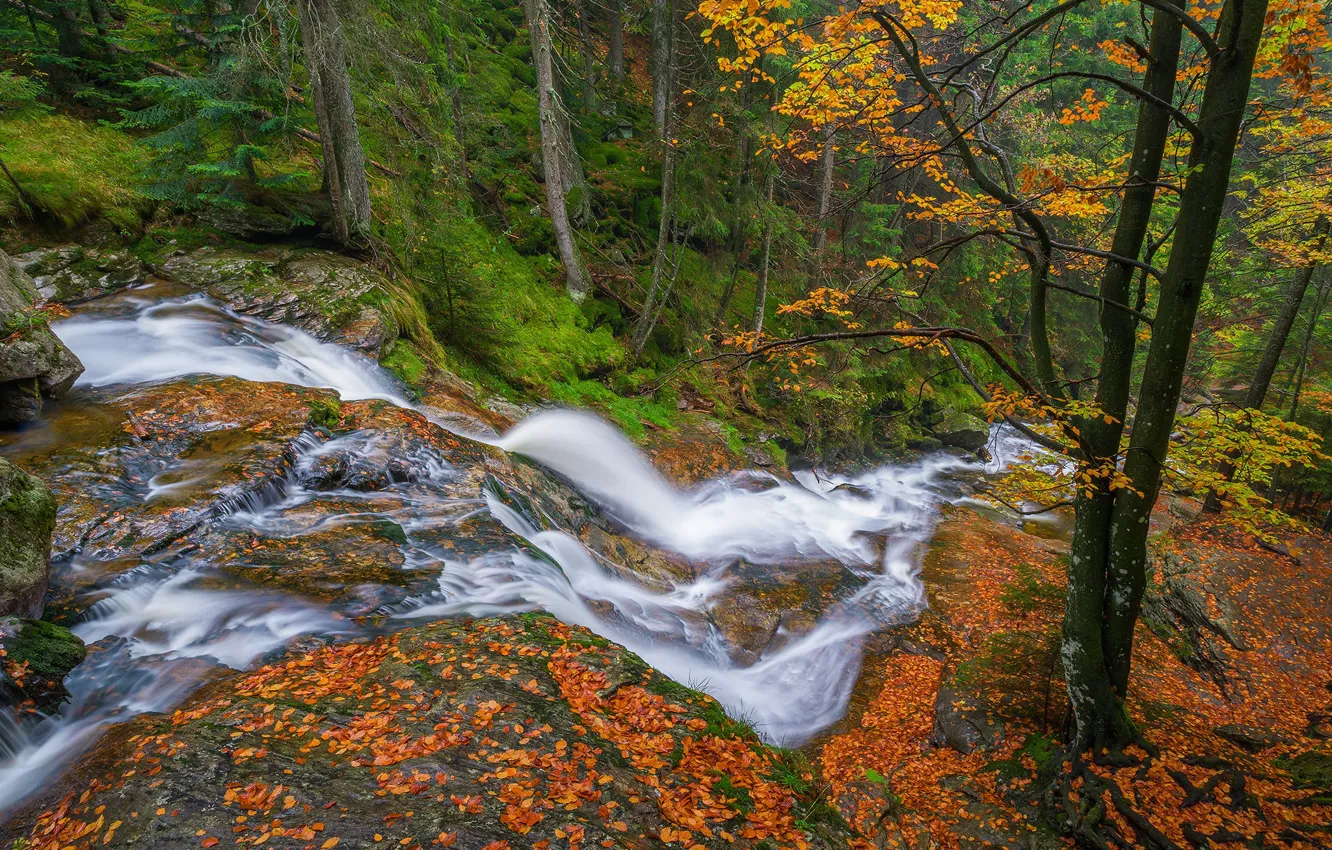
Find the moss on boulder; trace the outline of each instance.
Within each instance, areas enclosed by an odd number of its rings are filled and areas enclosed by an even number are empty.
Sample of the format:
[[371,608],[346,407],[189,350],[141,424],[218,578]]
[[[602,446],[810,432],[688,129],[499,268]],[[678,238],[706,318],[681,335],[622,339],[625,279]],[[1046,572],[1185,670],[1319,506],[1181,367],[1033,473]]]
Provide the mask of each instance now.
[[13,617],[0,618],[0,704],[16,706],[27,704],[49,715],[69,696],[63,685],[64,677],[86,657],[86,649],[82,641],[66,628],[45,621]]
[[56,502],[50,491],[40,480],[25,473],[0,457],[0,615],[14,615],[33,618],[40,617],[50,572],[49,554],[56,513]]

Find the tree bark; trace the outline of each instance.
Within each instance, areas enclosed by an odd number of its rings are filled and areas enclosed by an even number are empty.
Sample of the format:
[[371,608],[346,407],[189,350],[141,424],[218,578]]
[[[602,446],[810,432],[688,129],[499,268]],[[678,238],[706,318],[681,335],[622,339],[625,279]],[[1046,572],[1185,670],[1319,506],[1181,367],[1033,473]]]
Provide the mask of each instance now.
[[1291,396],[1291,403],[1286,418],[1287,422],[1294,422],[1297,414],[1307,367],[1308,358],[1313,345],[1314,331],[1317,327],[1325,307],[1329,286],[1329,282],[1325,281],[1317,290],[1312,311],[1302,344],[1296,366],[1294,384]]
[[674,22],[673,3],[668,0],[652,0],[651,71],[653,83],[653,109],[654,125],[660,138],[666,138],[667,124],[667,103],[670,96],[670,82],[673,48]]
[[568,191],[582,182],[582,173],[573,146],[568,114],[556,88],[548,7],[545,0],[523,0],[523,7],[533,50],[533,62],[536,71],[543,167],[548,210],[558,250],[565,270],[566,288],[570,297],[578,303],[585,299],[591,288],[590,279],[580,251],[574,239],[567,202]]
[[[1243,404],[1246,409],[1258,410],[1262,408],[1290,332],[1298,315],[1309,284],[1317,267],[1317,263],[1311,262],[1296,272],[1283,295],[1282,305],[1265,344],[1264,351],[1250,384]],[[1238,455],[1230,457],[1219,464],[1217,473],[1228,482],[1235,472]],[[1321,249],[1326,241],[1328,230],[1328,219],[1319,219],[1315,229],[1317,248]],[[1219,512],[1221,508],[1220,496],[1214,490],[1209,492],[1204,504],[1204,510],[1211,513]]]
[[1222,10],[1217,41],[1222,47],[1211,62],[1197,122],[1200,132],[1190,151],[1188,174],[1180,199],[1179,224],[1163,280],[1124,470],[1130,485],[1117,491],[1112,515],[1104,611],[1106,683],[1116,699],[1109,712],[1096,711],[1088,715],[1085,703],[1078,714],[1078,738],[1086,744],[1122,745],[1128,730],[1121,730],[1122,696],[1127,690],[1134,634],[1146,581],[1146,540],[1180,396],[1196,316],[1228,190],[1230,174],[1242,120],[1245,114],[1255,59],[1263,31],[1267,0],[1227,0]]
[[109,36],[109,30],[104,9],[101,0],[88,0],[87,5],[89,16],[96,32],[100,51],[104,57],[111,58],[113,54],[110,47]]
[[766,300],[769,277],[773,229],[770,217],[770,208],[774,197],[775,175],[771,167],[765,177],[765,188],[764,193],[766,205],[764,212],[765,220],[762,231],[760,250],[760,261],[756,284],[753,329],[755,333],[760,333],[763,329],[766,310]]
[[334,235],[344,245],[354,237],[368,232],[371,225],[371,210],[364,151],[361,144],[345,50],[344,35],[333,0],[298,0],[300,22],[306,60],[325,159],[325,174],[334,210]]
[[79,57],[83,55],[82,34],[74,3],[70,0],[59,0],[55,7],[52,21],[57,34],[57,48],[60,55],[67,57]]
[[836,161],[835,148],[836,126],[830,123],[824,128],[820,167],[820,179],[818,189],[818,217],[813,243],[814,254],[817,259],[824,252],[827,242],[828,217],[830,211]]
[[[670,136],[674,114],[670,89],[673,84],[673,63],[668,62],[665,71],[666,76],[659,87],[669,93],[666,99],[665,128],[662,143],[662,177],[661,200],[662,206],[657,244],[652,269],[651,281],[645,302],[631,339],[631,353],[636,358],[640,356],[657,321],[661,307],[666,299],[663,283],[674,219],[675,197],[675,166],[676,152]],[[673,23],[676,18],[677,0],[667,0],[666,19]]]
[[[1074,500],[1075,520],[1061,652],[1066,680],[1082,738],[1121,740],[1129,734],[1127,717],[1123,711],[1124,689],[1116,690],[1107,662],[1107,649],[1114,641],[1102,630],[1111,523],[1115,494],[1106,475],[1079,487]],[[1091,415],[1078,422],[1084,441],[1086,469],[1115,469],[1127,413],[1136,340],[1136,321],[1125,311],[1106,307],[1107,300],[1127,304],[1135,268],[1129,263],[1107,262],[1100,281],[1102,361],[1094,404],[1114,421]],[[1171,126],[1169,111],[1144,100],[1139,106],[1136,131],[1125,192],[1112,241],[1112,254],[1135,259],[1142,253]],[[1144,74],[1143,88],[1164,102],[1172,102],[1177,75],[1182,31],[1180,18],[1160,10],[1153,15],[1148,66]]]
[[584,112],[589,115],[595,114],[597,107],[595,59],[593,53],[592,41],[586,0],[582,0],[578,6],[577,11],[584,80]]
[[727,312],[734,294],[746,241],[744,224],[741,218],[743,200],[749,177],[750,145],[749,135],[742,129],[739,134],[738,145],[733,173],[735,178],[732,188],[732,222],[730,238],[730,249],[732,253],[732,268],[730,277],[723,291],[713,325],[715,329],[723,329]]
[[622,0],[610,0],[608,23],[609,39],[608,64],[612,75],[618,80],[623,80],[625,76],[623,41]]

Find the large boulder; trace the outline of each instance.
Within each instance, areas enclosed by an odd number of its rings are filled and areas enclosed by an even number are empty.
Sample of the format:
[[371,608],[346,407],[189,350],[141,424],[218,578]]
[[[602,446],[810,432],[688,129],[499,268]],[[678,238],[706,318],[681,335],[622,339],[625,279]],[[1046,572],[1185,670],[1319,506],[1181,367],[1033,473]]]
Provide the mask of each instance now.
[[9,615],[32,618],[40,617],[50,573],[49,554],[56,513],[56,503],[51,493],[42,482],[0,458],[0,616]]
[[943,419],[932,427],[933,434],[943,445],[962,449],[969,452],[979,452],[989,441],[989,425],[983,420],[971,414],[950,410],[945,412]]
[[0,251],[0,428],[31,421],[39,417],[43,400],[66,392],[83,370],[81,362],[52,332],[44,314],[34,309],[39,297],[34,281],[13,258]]

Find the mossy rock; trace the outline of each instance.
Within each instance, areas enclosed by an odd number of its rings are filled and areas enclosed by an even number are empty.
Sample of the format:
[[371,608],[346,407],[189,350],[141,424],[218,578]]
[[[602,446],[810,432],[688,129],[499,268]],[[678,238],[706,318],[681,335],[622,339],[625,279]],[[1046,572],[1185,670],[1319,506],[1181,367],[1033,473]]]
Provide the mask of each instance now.
[[0,618],[0,651],[3,655],[0,671],[0,704],[15,706],[30,702],[32,706],[44,713],[52,713],[68,695],[63,685],[64,677],[86,657],[86,649],[82,641],[66,628],[46,621],[12,617]]
[[49,489],[38,479],[25,473],[5,459],[0,458],[0,614],[34,618],[40,617],[50,572],[49,554],[56,513],[56,502]]

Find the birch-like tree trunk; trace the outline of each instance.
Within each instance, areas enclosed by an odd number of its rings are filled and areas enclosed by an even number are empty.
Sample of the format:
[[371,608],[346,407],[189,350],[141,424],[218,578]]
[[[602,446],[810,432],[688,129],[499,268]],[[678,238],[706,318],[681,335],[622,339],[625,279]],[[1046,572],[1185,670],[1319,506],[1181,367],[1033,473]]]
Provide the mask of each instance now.
[[817,223],[813,243],[813,247],[816,258],[825,250],[827,242],[828,219],[830,211],[836,161],[835,148],[836,126],[830,123],[824,128],[820,166],[820,174],[817,197],[818,201]]
[[755,333],[762,332],[765,317],[773,232],[773,227],[770,217],[770,212],[775,190],[775,164],[766,173],[764,194],[765,206],[765,220],[762,230],[760,250],[760,260],[756,284],[753,329]]

